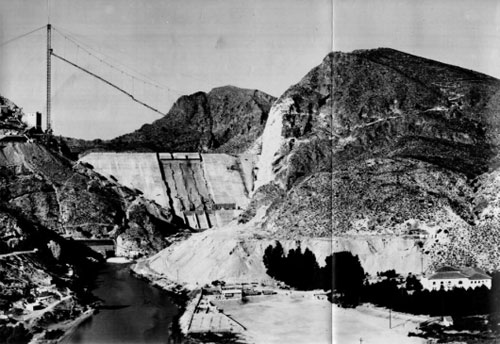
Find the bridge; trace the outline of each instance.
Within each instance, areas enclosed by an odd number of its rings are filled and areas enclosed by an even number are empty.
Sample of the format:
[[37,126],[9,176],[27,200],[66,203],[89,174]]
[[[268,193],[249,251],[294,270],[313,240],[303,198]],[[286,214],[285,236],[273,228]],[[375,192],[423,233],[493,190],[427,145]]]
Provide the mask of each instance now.
[[69,239],[75,242],[82,244],[86,246],[95,252],[101,255],[105,258],[114,256],[115,248],[116,248],[116,244],[115,240],[111,239],[95,239],[77,238],[73,238],[69,235],[63,235],[64,238]]

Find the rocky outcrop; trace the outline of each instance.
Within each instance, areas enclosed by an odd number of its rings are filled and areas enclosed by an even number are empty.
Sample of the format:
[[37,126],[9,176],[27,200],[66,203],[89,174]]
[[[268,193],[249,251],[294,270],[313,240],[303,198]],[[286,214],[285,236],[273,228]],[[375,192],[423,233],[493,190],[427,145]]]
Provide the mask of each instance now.
[[[256,186],[278,185],[286,195],[276,198],[267,209],[267,219],[263,226],[276,237],[327,236],[355,238],[360,235],[377,235],[404,236],[412,229],[422,229],[428,236],[421,245],[431,264],[452,263],[478,264],[487,268],[497,268],[495,239],[479,244],[484,233],[496,223],[495,163],[498,145],[500,95],[500,81],[483,74],[389,49],[374,49],[348,53],[332,52],[297,84],[289,88],[273,105],[262,138],[262,150]],[[258,188],[254,195],[260,197]],[[471,249],[478,244],[481,249]]]
[[89,150],[134,151],[195,152],[241,153],[253,146],[255,142],[262,132],[266,122],[269,110],[275,98],[258,90],[243,89],[232,86],[227,86],[212,89],[209,93],[199,92],[189,95],[180,97],[164,117],[150,124],[145,125],[135,132],[118,137],[109,141],[87,141],[71,139],[65,139],[73,152],[78,153]]
[[366,271],[372,274],[390,269],[403,273],[419,273],[439,264],[476,265],[489,269],[499,268],[498,257],[499,198],[497,153],[500,82],[486,75],[388,49],[376,49],[349,53],[332,52],[298,83],[287,90],[272,106],[262,137],[262,149],[252,199],[237,221],[223,230],[200,233],[171,246],[145,262],[148,268],[171,279],[192,283],[207,283],[216,279],[231,281],[257,281],[267,278],[262,262],[263,249],[277,239],[287,248],[299,244],[312,250],[321,264],[327,252],[349,251],[357,255]]
[[85,238],[114,238],[126,232],[127,238],[147,243],[141,250],[142,254],[152,253],[166,246],[165,237],[178,231],[179,227],[172,213],[151,201],[145,199],[136,191],[123,187],[114,181],[100,175],[84,164],[72,162],[53,153],[43,146],[35,142],[11,142],[3,146],[0,157],[0,185],[1,203],[10,209],[18,211],[29,221],[39,224],[59,234]]

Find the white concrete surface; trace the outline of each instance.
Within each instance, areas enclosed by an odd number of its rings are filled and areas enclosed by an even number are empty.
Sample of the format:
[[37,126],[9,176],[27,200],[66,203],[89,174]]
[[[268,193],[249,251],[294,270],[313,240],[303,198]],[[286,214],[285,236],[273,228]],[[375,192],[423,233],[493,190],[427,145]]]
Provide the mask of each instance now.
[[80,160],[88,163],[94,166],[95,171],[109,177],[111,175],[115,177],[120,183],[128,187],[137,189],[142,191],[145,197],[155,201],[163,207],[168,207],[168,198],[165,185],[163,181],[157,157],[155,153],[124,153],[102,152],[94,152],[82,157]]
[[235,203],[236,207],[245,208],[249,202],[249,197],[245,185],[245,177],[244,173],[249,171],[247,166],[244,170],[241,166],[238,157],[225,154],[202,154],[203,164],[203,171],[208,184],[209,190],[216,204],[228,204]]

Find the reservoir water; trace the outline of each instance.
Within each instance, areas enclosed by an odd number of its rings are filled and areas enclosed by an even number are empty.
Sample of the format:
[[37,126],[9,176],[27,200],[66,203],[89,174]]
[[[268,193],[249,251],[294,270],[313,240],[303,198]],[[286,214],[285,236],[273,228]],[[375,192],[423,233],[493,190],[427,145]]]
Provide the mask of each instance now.
[[80,325],[63,343],[67,344],[88,343],[173,343],[169,329],[174,317],[178,314],[178,309],[169,296],[163,291],[150,285],[145,281],[139,279],[130,274],[129,270],[130,264],[106,264],[99,272],[93,292],[95,296],[102,300],[103,304],[99,312]]

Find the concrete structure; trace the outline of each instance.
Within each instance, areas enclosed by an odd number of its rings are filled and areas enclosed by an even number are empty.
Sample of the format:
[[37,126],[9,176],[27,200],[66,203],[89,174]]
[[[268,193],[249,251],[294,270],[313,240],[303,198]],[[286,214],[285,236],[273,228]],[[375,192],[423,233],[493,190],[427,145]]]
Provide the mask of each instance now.
[[489,289],[491,289],[492,278],[482,270],[477,268],[467,267],[457,268],[449,266],[443,266],[434,273],[427,277],[423,277],[421,281],[423,288],[429,290],[440,290],[441,288],[445,290],[450,290],[454,288],[462,288],[466,289],[471,288],[473,289],[478,287],[485,286]]
[[42,130],[42,114],[39,112],[36,112],[32,113],[28,113],[24,114],[23,118],[23,122],[26,123],[29,128],[35,128],[41,130]]
[[163,207],[172,208],[176,215],[183,219],[189,227],[199,230],[223,226],[235,219],[249,203],[255,177],[254,169],[258,156],[248,154],[240,155],[188,153],[107,153],[91,153],[82,157],[81,160],[94,166],[96,171],[110,177],[114,177],[120,184],[143,191],[144,196],[155,201]]
[[168,207],[169,203],[166,186],[163,180],[156,153],[124,153],[102,152],[96,152],[83,156],[80,160],[88,163],[92,165],[96,171],[108,177],[113,176],[123,185],[142,191],[145,197],[150,199],[156,202],[163,207]]
[[115,244],[114,240],[110,239],[72,239],[76,242],[78,242],[86,246],[95,252],[100,254],[105,258],[112,256],[114,256],[115,248]]

